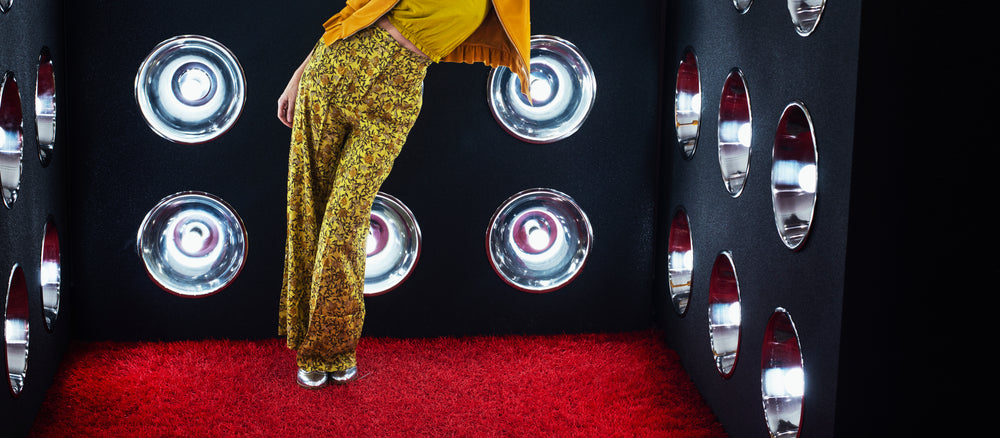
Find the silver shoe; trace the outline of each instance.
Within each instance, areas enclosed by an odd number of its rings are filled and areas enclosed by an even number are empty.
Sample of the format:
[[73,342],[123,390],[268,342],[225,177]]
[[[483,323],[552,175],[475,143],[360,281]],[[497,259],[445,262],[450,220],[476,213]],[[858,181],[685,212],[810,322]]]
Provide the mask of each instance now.
[[333,384],[343,385],[351,382],[357,378],[357,367],[355,366],[343,371],[329,372],[328,375]]
[[313,389],[317,389],[326,385],[328,381],[327,373],[323,371],[307,371],[300,368],[299,367],[297,375],[297,383],[304,388]]

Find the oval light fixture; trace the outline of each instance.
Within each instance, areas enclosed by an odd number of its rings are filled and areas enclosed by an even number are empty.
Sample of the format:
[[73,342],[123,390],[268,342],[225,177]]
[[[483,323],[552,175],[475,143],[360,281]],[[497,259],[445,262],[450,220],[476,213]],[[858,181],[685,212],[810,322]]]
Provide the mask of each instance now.
[[421,232],[415,217],[408,207],[396,198],[380,191],[376,196],[371,211],[369,232],[366,242],[367,257],[366,258],[364,296],[381,295],[395,288],[407,279],[412,272],[419,258],[421,247]]
[[672,219],[668,239],[668,277],[670,298],[677,315],[684,315],[688,307],[692,283],[692,273],[694,264],[693,243],[688,216],[683,208],[679,208]]
[[761,358],[761,385],[763,406],[765,419],[770,436],[774,438],[798,437],[800,430],[805,389],[805,376],[802,356],[797,331],[789,313],[784,308],[777,308],[770,317],[766,325]]
[[798,35],[805,37],[810,35],[815,29],[821,17],[825,7],[826,0],[787,0],[787,7],[790,14],[792,22]]
[[23,141],[23,116],[20,97],[16,80],[13,72],[7,71],[4,75],[0,89],[0,143],[0,187],[4,204],[8,209],[13,207],[20,189],[22,169]]
[[782,241],[789,249],[796,250],[800,248],[810,231],[816,203],[818,178],[817,157],[817,150],[812,119],[806,107],[801,102],[794,102],[786,106],[779,120],[773,148],[771,180],[772,203],[778,233]]
[[0,13],[6,13],[11,9],[13,2],[13,0],[0,0]]
[[742,14],[746,13],[752,4],[752,0],[732,0],[734,6],[737,11]]
[[45,225],[43,232],[40,266],[40,281],[41,299],[45,324],[48,330],[53,330],[54,324],[59,312],[61,288],[61,258],[59,237],[54,221],[50,218]]
[[158,286],[171,293],[185,297],[200,297],[213,294],[227,287],[241,273],[247,253],[247,236],[243,222],[230,205],[218,197],[204,192],[189,191],[168,196],[162,200],[147,213],[138,230],[137,248],[149,276]]
[[700,122],[702,106],[701,98],[700,75],[697,59],[692,49],[687,47],[682,58],[678,70],[675,89],[675,124],[677,139],[684,157],[690,159],[695,154],[700,130]]
[[740,195],[746,182],[749,169],[752,138],[752,125],[750,101],[744,77],[740,69],[734,68],[730,72],[725,82],[722,92],[719,109],[718,146],[719,162],[725,187],[732,197],[736,197]]
[[739,284],[735,269],[731,252],[723,251],[717,256],[712,269],[709,287],[709,305],[708,310],[709,332],[711,348],[717,369],[725,379],[731,376],[738,357],[741,333],[741,305]]
[[555,36],[537,35],[531,37],[530,81],[529,85],[532,101],[528,101],[521,92],[520,78],[505,67],[494,68],[488,80],[488,102],[494,118],[512,136],[529,143],[552,143],[563,139],[575,133],[588,117],[596,96],[596,81],[590,64],[575,45]]
[[56,124],[56,87],[53,63],[48,47],[43,47],[40,52],[35,93],[35,111],[36,133],[39,159],[43,167],[47,166],[51,160],[55,146]]
[[554,291],[566,285],[579,275],[589,255],[593,239],[593,231],[588,217],[572,198],[565,194],[551,189],[537,188],[522,191],[508,198],[496,211],[492,217],[487,231],[486,244],[490,263],[496,273],[510,286],[525,292],[542,293]]
[[8,373],[8,387],[12,395],[16,397],[20,394],[23,388],[27,372],[27,365],[29,342],[29,303],[25,276],[21,267],[15,264],[10,273],[5,303],[4,322],[5,354]]
[[152,50],[141,64],[135,79],[135,92],[137,103],[145,120],[152,130],[165,139],[182,144],[198,144],[212,140],[229,130],[241,114],[245,100],[245,81],[243,69],[232,52],[216,41],[202,36],[192,35],[182,35],[163,41]]

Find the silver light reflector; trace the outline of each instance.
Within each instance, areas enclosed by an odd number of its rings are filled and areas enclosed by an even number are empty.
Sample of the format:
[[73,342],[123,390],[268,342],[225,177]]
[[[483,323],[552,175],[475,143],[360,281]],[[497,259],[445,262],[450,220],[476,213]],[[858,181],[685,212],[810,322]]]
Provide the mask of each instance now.
[[239,274],[244,264],[247,251],[247,236],[241,219],[230,206],[221,199],[208,193],[188,191],[166,197],[148,212],[139,228],[137,240],[137,249],[145,265],[147,273],[154,282],[165,290],[180,296],[195,297],[210,295],[227,287]]
[[752,136],[752,127],[751,112],[749,96],[743,74],[738,68],[733,68],[726,80],[722,91],[719,109],[718,143],[719,161],[725,187],[732,197],[736,197],[740,195],[745,184],[749,168]]
[[169,39],[156,46],[140,65],[135,82],[135,93],[138,105],[146,121],[152,130],[164,138],[177,143],[190,144],[204,143],[221,135],[231,128],[241,114],[245,99],[245,82],[243,70],[233,54],[220,43],[202,36],[184,35]]
[[46,327],[51,331],[59,312],[61,283],[61,258],[59,237],[54,221],[49,219],[45,225],[41,250],[40,271],[40,279],[41,299]]
[[575,133],[588,117],[596,95],[596,81],[590,64],[573,43],[554,36],[536,35],[531,38],[530,90],[532,101],[528,101],[521,92],[520,78],[505,67],[494,68],[488,81],[488,101],[494,117],[507,132],[521,140],[531,143],[549,143],[561,140]]
[[579,274],[589,254],[593,239],[592,229],[588,218],[571,197],[551,189],[537,188],[520,192],[507,199],[495,212],[488,226],[486,244],[490,263],[497,274],[509,285],[522,291],[537,293],[551,292],[568,284]]
[[772,162],[771,187],[773,207],[778,234],[788,249],[798,250],[809,233],[812,223],[817,195],[816,191],[818,182],[817,159],[817,151],[812,121],[809,112],[801,103],[794,102],[786,106],[779,120],[774,143]]
[[419,258],[421,247],[421,235],[419,226],[412,212],[400,200],[379,191],[374,201],[371,212],[369,231],[366,244],[367,251],[364,295],[369,296],[380,295],[393,289],[406,280],[412,272]]
[[41,164],[45,167],[50,161],[55,145],[56,123],[56,94],[54,68],[48,47],[43,47],[40,54],[37,75],[35,95],[36,136],[38,148],[38,153]]
[[700,131],[701,103],[700,74],[696,57],[693,51],[688,47],[683,56],[678,69],[675,92],[675,125],[678,142],[681,146],[684,158],[691,158],[695,152]]
[[712,269],[709,287],[709,300],[708,317],[711,348],[718,371],[723,377],[727,378],[731,376],[738,356],[741,330],[741,308],[739,284],[734,265],[732,255],[729,251],[724,251],[717,256]]
[[679,316],[686,313],[691,292],[692,274],[694,263],[693,245],[688,216],[683,209],[679,209],[675,214],[672,220],[668,240],[668,272],[669,292],[674,309]]
[[17,198],[21,182],[23,146],[23,116],[17,82],[13,73],[8,71],[4,75],[0,91],[0,145],[0,188],[4,204],[8,208],[12,208]]
[[799,35],[804,37],[810,35],[815,29],[822,15],[825,6],[826,0],[787,0],[787,7],[796,30]]
[[5,13],[9,11],[12,6],[13,2],[13,0],[0,0],[0,12]]
[[732,0],[734,6],[736,10],[742,14],[747,12],[751,5],[752,0]]
[[805,386],[805,376],[802,356],[795,326],[788,312],[782,308],[777,308],[769,318],[764,334],[761,362],[761,385],[763,406],[766,424],[771,437],[795,437],[799,435]]
[[9,379],[9,388],[12,395],[18,396],[23,388],[26,375],[29,343],[29,304],[26,286],[26,280],[22,268],[15,264],[10,274],[5,303],[4,328],[6,362]]

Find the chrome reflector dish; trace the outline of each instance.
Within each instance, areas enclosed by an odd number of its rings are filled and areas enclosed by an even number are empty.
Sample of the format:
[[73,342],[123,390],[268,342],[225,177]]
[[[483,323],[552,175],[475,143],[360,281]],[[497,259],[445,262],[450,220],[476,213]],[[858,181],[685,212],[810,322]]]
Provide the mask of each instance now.
[[239,274],[244,264],[247,251],[247,236],[242,221],[232,208],[221,199],[208,193],[189,191],[166,197],[148,212],[139,228],[137,240],[137,248],[150,278],[163,289],[180,296],[195,297],[213,294],[227,287]]
[[50,218],[44,227],[40,265],[40,279],[41,299],[46,327],[51,331],[59,312],[61,283],[61,261],[60,244],[57,230],[54,222]]
[[736,197],[740,195],[745,184],[749,168],[752,136],[752,126],[750,102],[745,80],[742,73],[738,68],[734,68],[726,79],[722,92],[719,109],[718,148],[720,166],[725,186],[731,196]]
[[0,12],[5,13],[9,11],[12,6],[13,2],[13,0],[0,0]]
[[789,249],[797,250],[808,235],[812,223],[817,195],[816,191],[818,182],[817,153],[813,125],[809,111],[800,103],[794,102],[786,106],[779,120],[774,145],[772,161],[771,188],[774,214],[778,233],[784,243]]
[[737,11],[741,13],[746,13],[751,6],[752,0],[733,0],[733,4]]
[[787,0],[787,7],[796,30],[799,35],[804,37],[810,35],[815,29],[822,15],[825,6],[826,0]]
[[596,81],[589,62],[572,43],[554,36],[537,35],[531,37],[530,82],[531,103],[521,92],[520,78],[505,67],[494,68],[488,81],[488,101],[494,117],[507,132],[521,140],[532,143],[549,143],[561,140],[575,133],[588,117],[596,95]]
[[507,199],[496,211],[492,217],[487,232],[486,244],[490,263],[497,274],[509,285],[522,291],[537,293],[551,292],[568,284],[579,274],[589,254],[593,238],[591,225],[587,216],[569,195],[550,189],[539,188],[522,191]]
[[689,48],[684,53],[678,69],[675,91],[675,125],[678,142],[682,149],[683,156],[690,159],[695,152],[700,131],[701,103],[700,74],[696,57],[693,51]]
[[369,232],[366,243],[367,250],[364,295],[369,296],[380,295],[393,289],[406,280],[412,272],[419,258],[421,247],[421,235],[419,226],[412,212],[399,200],[387,194],[379,192],[374,200],[371,212]]
[[20,266],[16,265],[11,269],[5,303],[4,324],[5,349],[6,361],[9,379],[9,388],[12,395],[17,396],[23,388],[26,375],[29,341],[29,304],[24,273]]
[[54,68],[48,47],[43,47],[40,52],[35,93],[35,101],[36,135],[39,159],[43,166],[49,165],[55,145],[56,123],[56,96]]
[[674,309],[678,315],[684,315],[687,309],[691,290],[693,265],[693,246],[688,216],[683,209],[679,209],[675,214],[672,220],[668,240],[668,272],[669,292]]
[[709,287],[709,298],[708,317],[711,348],[718,371],[725,378],[731,376],[738,356],[741,330],[741,307],[739,285],[731,253],[724,251],[717,256],[712,269]]
[[771,437],[798,437],[801,420],[805,386],[805,377],[802,357],[796,329],[788,312],[782,308],[778,308],[771,315],[765,329],[761,361],[761,382],[763,406],[766,423]]
[[4,75],[0,91],[0,143],[0,188],[4,204],[8,208],[12,208],[17,198],[20,187],[22,170],[23,140],[23,116],[17,82],[13,73],[8,71]]
[[194,144],[207,142],[227,132],[240,116],[245,100],[245,82],[243,70],[233,54],[226,47],[215,41],[201,36],[185,35],[169,39],[156,46],[140,65],[135,82],[135,93],[138,105],[146,121],[152,130],[167,140],[185,144]]

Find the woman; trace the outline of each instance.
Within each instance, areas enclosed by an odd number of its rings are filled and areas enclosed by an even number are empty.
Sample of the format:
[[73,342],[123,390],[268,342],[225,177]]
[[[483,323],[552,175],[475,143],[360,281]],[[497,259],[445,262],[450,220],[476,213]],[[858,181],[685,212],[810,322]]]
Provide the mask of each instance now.
[[329,382],[344,384],[357,378],[356,347],[361,334],[365,313],[363,294],[366,239],[373,202],[421,109],[423,79],[429,65],[436,62],[481,62],[491,66],[506,66],[521,79],[521,92],[528,96],[530,17],[528,0],[348,0],[344,9],[324,23],[325,32],[305,61],[298,67],[278,101],[278,118],[293,130],[289,156],[286,260],[279,315],[279,334],[287,337],[287,346],[296,352],[298,385],[318,389]]

